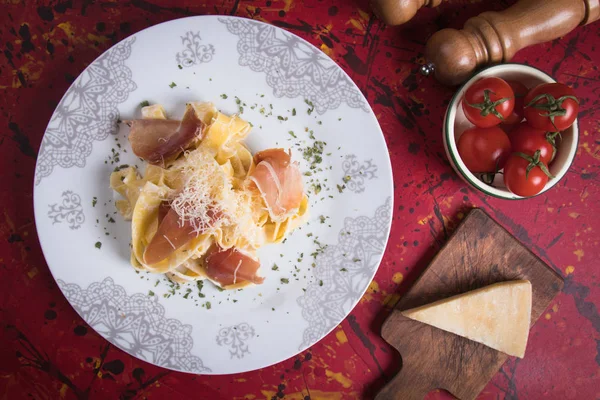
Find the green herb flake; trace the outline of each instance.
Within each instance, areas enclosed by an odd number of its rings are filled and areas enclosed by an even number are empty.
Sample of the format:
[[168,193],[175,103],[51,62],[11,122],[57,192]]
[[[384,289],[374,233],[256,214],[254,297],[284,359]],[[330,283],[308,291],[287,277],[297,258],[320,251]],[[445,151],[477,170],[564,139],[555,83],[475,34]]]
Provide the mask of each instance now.
[[289,279],[285,278],[281,278],[281,283],[286,284],[290,283],[289,282]]
[[99,241],[98,240],[95,244],[95,246],[97,249],[101,249],[102,245],[103,244]]
[[180,70],[183,69],[182,65],[178,65],[178,67]]
[[314,184],[312,185],[313,191],[315,194],[316,196],[322,189],[322,188],[320,184]]
[[189,297],[190,293],[191,292],[187,292],[183,297],[185,299],[187,299]]
[[351,179],[351,176],[347,175],[345,176],[344,176],[342,180],[343,180],[344,183],[348,183]]
[[310,115],[311,115],[314,110],[314,104],[310,101],[306,99],[305,98],[305,103],[311,108],[307,109],[307,114]]
[[296,116],[297,112],[296,114],[296,110],[294,107],[292,110],[292,116]]
[[221,94],[221,98],[223,99],[227,99],[229,97],[225,94]]
[[177,86],[177,84],[173,82],[170,82],[172,83],[168,86],[171,88],[173,88]]
[[287,132],[294,138],[298,138],[297,137],[294,132],[290,130],[290,131]]
[[347,272],[347,269],[345,268],[341,268],[340,271],[343,272]]
[[358,258],[353,258],[352,261],[356,263],[356,262],[360,262],[362,260]]
[[339,193],[343,193],[344,188],[345,190],[345,185],[342,186],[338,184],[339,185],[336,185],[339,192]]
[[319,286],[323,286],[323,282],[321,279],[319,282]]
[[212,302],[207,301],[205,304],[206,309],[209,310],[210,310],[212,306],[211,303]]
[[325,223],[326,219],[326,217],[322,215],[320,215],[319,218],[321,224]]
[[145,107],[150,106],[150,105],[149,101],[145,100],[146,101],[143,101],[140,103],[140,107],[143,107],[141,108]]
[[92,206],[95,207],[97,203],[97,197],[93,197],[92,202]]
[[149,296],[153,296],[156,294],[151,290],[149,290],[148,293]]
[[276,265],[278,264],[275,264],[272,266],[272,270],[275,271],[279,270],[278,266]]

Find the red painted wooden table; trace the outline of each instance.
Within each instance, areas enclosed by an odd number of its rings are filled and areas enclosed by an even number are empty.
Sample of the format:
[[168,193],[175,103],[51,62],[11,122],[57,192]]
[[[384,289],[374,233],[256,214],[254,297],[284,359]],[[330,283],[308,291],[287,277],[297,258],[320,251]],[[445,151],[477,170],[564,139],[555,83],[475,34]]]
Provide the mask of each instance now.
[[[514,61],[532,64],[574,88],[581,101],[579,146],[575,161],[566,177],[549,193],[524,202],[510,202],[487,197],[468,188],[452,171],[442,151],[441,120],[453,91],[417,74],[427,36],[444,27],[461,27],[466,19],[485,10],[505,8],[512,2],[448,1],[436,9],[423,9],[409,25],[389,29],[372,16],[366,0],[327,1],[317,0],[216,0],[203,2],[142,0],[120,1],[49,1],[33,2],[3,0],[0,4],[0,300],[0,399],[111,398],[192,398],[221,399],[244,398],[331,399],[372,397],[400,366],[400,357],[378,336],[382,321],[471,207],[482,207],[565,278],[565,287],[531,331],[526,357],[522,360],[510,359],[480,395],[480,399],[600,399],[600,280],[598,276],[600,252],[600,71],[600,23],[581,28],[561,39],[520,52]],[[92,60],[116,42],[144,28],[170,19],[199,14],[233,14],[273,23],[309,40],[338,62],[360,86],[378,116],[388,144],[394,172],[395,204],[392,231],[384,260],[367,293],[348,317],[330,334],[307,351],[277,365],[253,372],[227,376],[197,376],[173,372],[137,360],[111,345],[86,325],[65,300],[47,269],[36,235],[32,205],[33,176],[37,150],[52,111],[72,81]],[[434,392],[429,398],[449,398],[446,393]]]

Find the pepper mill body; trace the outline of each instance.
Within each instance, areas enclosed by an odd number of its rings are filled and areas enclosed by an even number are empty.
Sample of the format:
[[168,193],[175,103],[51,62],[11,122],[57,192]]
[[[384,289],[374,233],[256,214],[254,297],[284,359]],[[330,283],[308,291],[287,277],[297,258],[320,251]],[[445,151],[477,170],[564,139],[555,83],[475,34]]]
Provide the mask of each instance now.
[[444,29],[437,32],[427,42],[425,53],[427,63],[422,70],[425,74],[433,73],[442,84],[455,85],[462,83],[481,66],[509,61],[518,51],[526,47],[558,38],[570,32],[578,26],[596,21],[600,16],[600,0],[521,0],[502,12],[485,12],[468,20],[462,30]]

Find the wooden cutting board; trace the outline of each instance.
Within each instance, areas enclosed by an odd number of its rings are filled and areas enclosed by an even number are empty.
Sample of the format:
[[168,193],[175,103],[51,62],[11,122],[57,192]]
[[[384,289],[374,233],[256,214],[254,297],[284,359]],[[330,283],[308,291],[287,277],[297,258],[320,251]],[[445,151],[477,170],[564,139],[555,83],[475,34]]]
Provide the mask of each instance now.
[[531,281],[533,293],[531,319],[532,326],[563,286],[563,279],[480,209],[473,209],[408,292],[403,296],[382,327],[382,337],[399,351],[402,357],[402,369],[381,391],[375,399],[421,400],[431,390],[443,388],[462,400],[474,399],[478,395],[507,359],[507,355],[481,344],[404,317],[399,311],[416,307],[502,281],[525,279]]

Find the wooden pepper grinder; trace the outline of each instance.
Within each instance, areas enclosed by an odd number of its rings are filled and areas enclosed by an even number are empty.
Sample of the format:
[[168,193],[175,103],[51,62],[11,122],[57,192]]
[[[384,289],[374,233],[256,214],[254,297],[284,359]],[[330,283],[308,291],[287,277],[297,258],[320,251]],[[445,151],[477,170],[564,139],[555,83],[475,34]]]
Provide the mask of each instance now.
[[433,7],[437,7],[443,0],[371,0],[371,6],[376,16],[389,25],[400,25],[405,23],[414,17],[417,11],[424,6]]
[[468,20],[462,30],[444,29],[437,32],[427,42],[425,53],[427,64],[422,67],[421,72],[426,75],[433,73],[442,84],[455,85],[462,83],[480,67],[485,65],[509,61],[516,52],[528,46],[553,40],[567,34],[580,25],[585,25],[595,21],[600,17],[600,0],[521,0],[502,12],[485,12]]

